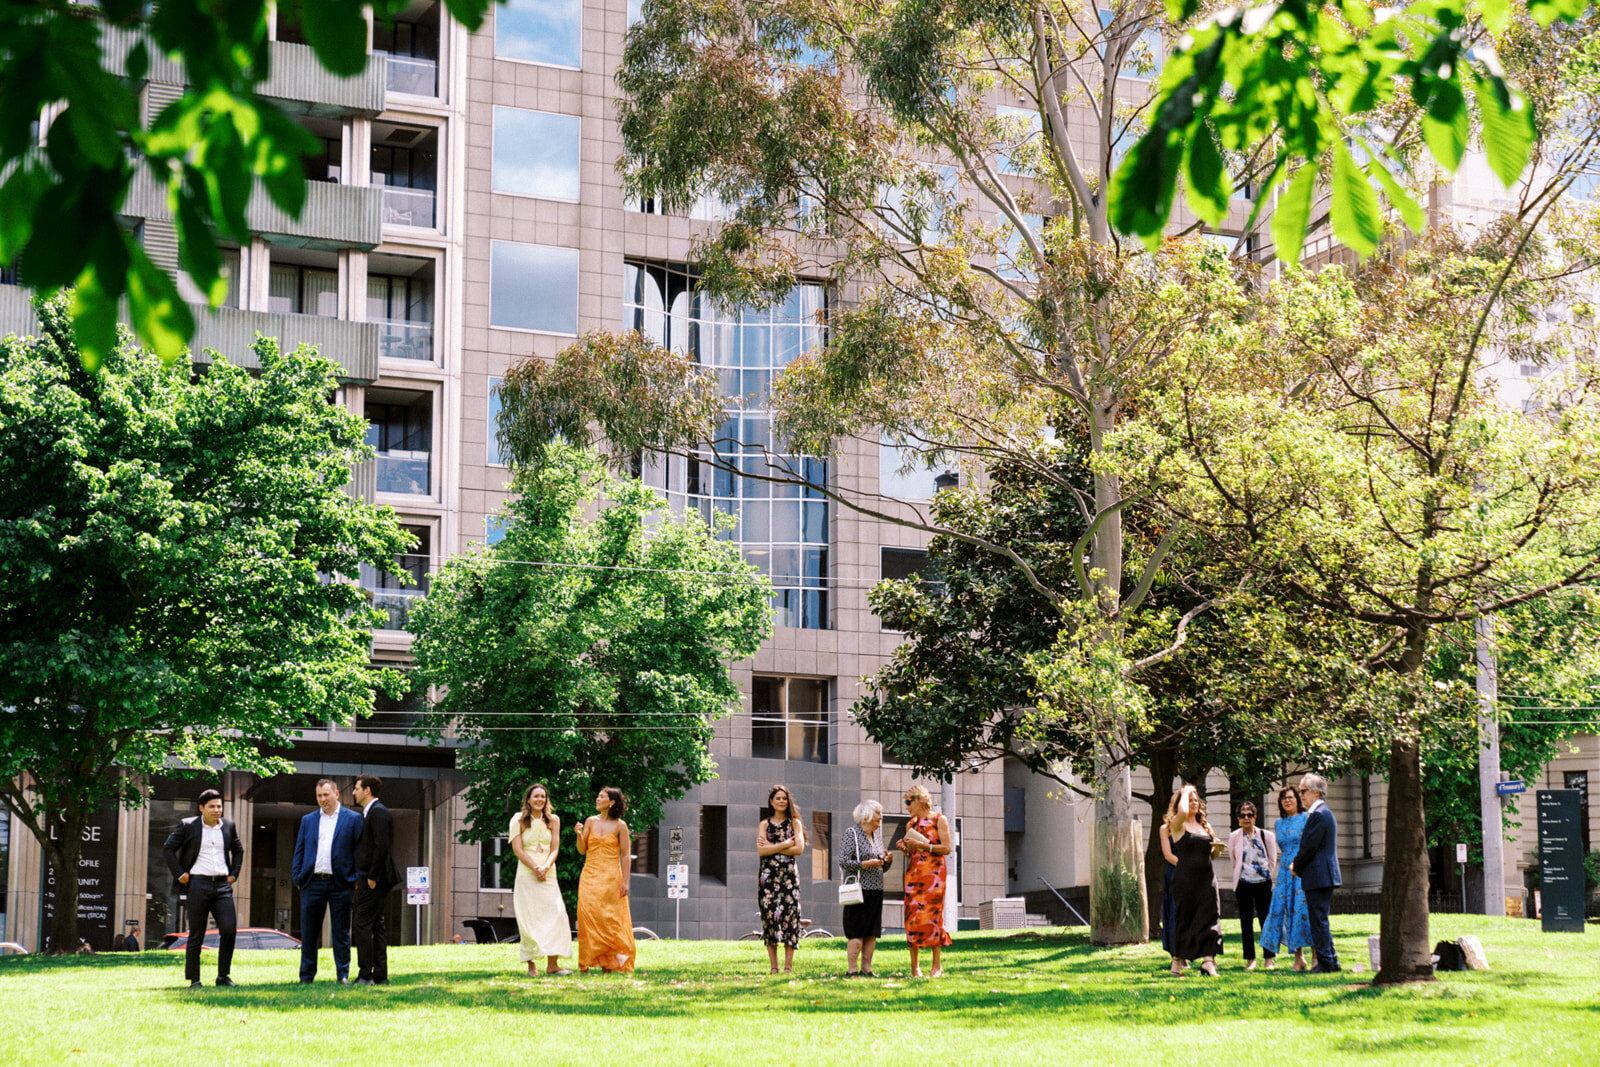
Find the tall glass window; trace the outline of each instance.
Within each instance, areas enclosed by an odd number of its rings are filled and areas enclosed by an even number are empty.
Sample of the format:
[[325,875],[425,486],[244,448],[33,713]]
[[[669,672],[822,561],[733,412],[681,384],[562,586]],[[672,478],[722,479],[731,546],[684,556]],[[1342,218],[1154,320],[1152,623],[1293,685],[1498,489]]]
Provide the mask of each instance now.
[[431,495],[430,465],[431,448],[432,393],[374,389],[369,391],[365,407],[368,421],[367,443],[377,451],[376,488],[379,493]]
[[408,257],[373,255],[369,261],[366,319],[379,325],[380,352],[386,358],[433,361],[435,357],[433,342],[434,307],[434,272],[432,262]]
[[[394,567],[382,570],[363,563],[360,568],[360,586],[371,594],[373,603],[386,617],[377,628],[391,630],[408,630],[411,600],[426,594],[428,587],[428,575],[431,569],[431,528],[426,526],[408,526],[401,528],[416,539],[416,546],[411,552],[397,556]],[[402,575],[409,576],[409,585],[402,579]]]
[[500,58],[547,65],[578,68],[581,63],[582,0],[507,0],[495,12],[495,55]]
[[[654,460],[645,477],[663,489],[675,507],[696,509],[709,520],[718,511],[737,520],[724,536],[740,542],[745,559],[768,575],[774,587],[773,604],[777,626],[827,629],[829,608],[827,592],[829,529],[826,462],[819,458],[782,453],[772,435],[768,395],[774,375],[802,353],[825,342],[819,314],[826,306],[824,286],[799,285],[782,305],[766,310],[720,307],[701,295],[693,279],[680,267],[629,263],[625,268],[626,325],[672,351],[690,355],[703,366],[716,368],[730,403],[727,419],[699,459]],[[786,484],[763,479],[768,474],[804,481]],[[740,473],[711,466],[712,455]]]
[[493,187],[495,191],[557,200],[576,201],[580,196],[580,121],[579,117],[508,107],[495,107],[493,111]]
[[387,55],[387,87],[389,91],[429,97],[437,96],[440,43],[440,14],[438,4],[433,4],[410,20],[388,23],[380,19],[373,24],[373,52]]
[[338,318],[338,272],[334,270],[288,264],[272,264],[269,271],[268,311],[275,313],[295,313]]
[[787,759],[828,764],[830,752],[830,725],[828,717],[827,681],[818,679],[754,676],[752,680],[751,701],[752,723],[752,755],[757,758]]
[[561,334],[576,335],[577,329],[578,253],[576,249],[497,241],[491,241],[490,324],[494,326]]

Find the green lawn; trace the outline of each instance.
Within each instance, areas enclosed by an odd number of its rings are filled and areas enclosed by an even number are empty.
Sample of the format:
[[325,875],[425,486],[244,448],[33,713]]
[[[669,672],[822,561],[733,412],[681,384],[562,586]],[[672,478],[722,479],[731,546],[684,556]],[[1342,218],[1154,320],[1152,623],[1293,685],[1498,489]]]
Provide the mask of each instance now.
[[[1169,979],[1158,947],[1091,950],[1082,934],[1053,931],[963,935],[946,957],[950,974],[940,981],[907,980],[904,941],[888,939],[875,964],[884,981],[842,981],[842,942],[806,942],[792,979],[767,976],[760,945],[722,942],[643,943],[639,976],[530,979],[520,972],[514,945],[392,949],[392,987],[382,990],[297,985],[297,953],[241,952],[234,967],[238,989],[190,993],[182,982],[182,954],[0,959],[0,1062],[189,1065],[416,1063],[431,1067],[459,1064],[766,1064],[797,1063],[970,1064],[1189,1063],[1298,1065],[1325,1062],[1592,1064],[1600,1062],[1600,927],[1581,935],[1542,935],[1534,922],[1445,915],[1434,920],[1434,939],[1477,932],[1486,947],[1492,971],[1448,974],[1436,983],[1375,992],[1366,973],[1333,977],[1244,971],[1232,935],[1220,978]],[[1374,917],[1336,918],[1340,953],[1347,964],[1364,961]]]

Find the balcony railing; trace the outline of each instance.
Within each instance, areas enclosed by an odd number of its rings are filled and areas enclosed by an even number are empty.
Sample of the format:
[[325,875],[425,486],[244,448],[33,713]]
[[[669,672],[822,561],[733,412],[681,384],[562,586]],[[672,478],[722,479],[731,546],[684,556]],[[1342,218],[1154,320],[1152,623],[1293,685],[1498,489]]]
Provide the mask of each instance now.
[[373,605],[385,614],[385,619],[378,624],[378,629],[401,631],[409,631],[409,615],[413,601],[424,594],[424,590],[413,588],[370,590]]
[[379,452],[377,456],[376,483],[377,493],[424,496],[431,494],[429,473],[430,455],[429,451],[411,451],[391,450]]
[[435,228],[436,191],[392,186],[383,186],[383,225],[398,225],[425,228]]
[[431,323],[377,320],[379,335],[380,354],[384,358],[426,361],[433,362],[433,327]]
[[438,96],[438,63],[435,59],[387,54],[387,87],[389,91],[432,98]]

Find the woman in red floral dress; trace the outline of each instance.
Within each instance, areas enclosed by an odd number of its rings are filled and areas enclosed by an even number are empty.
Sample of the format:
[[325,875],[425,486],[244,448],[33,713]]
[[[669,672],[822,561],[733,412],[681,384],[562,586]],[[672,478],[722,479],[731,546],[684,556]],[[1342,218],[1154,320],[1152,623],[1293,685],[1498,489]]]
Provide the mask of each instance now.
[[924,977],[918,961],[921,947],[931,947],[931,977],[942,977],[941,949],[953,941],[944,926],[944,902],[947,883],[946,855],[951,851],[951,834],[946,816],[932,810],[932,797],[923,786],[911,786],[903,797],[910,816],[906,835],[896,845],[908,858],[904,878],[904,922],[909,946],[912,977]]

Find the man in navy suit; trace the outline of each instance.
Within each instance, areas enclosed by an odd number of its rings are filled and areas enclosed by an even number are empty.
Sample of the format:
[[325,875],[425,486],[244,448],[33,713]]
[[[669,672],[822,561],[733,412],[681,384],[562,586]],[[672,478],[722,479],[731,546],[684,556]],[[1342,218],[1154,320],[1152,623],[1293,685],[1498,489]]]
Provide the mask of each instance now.
[[1339,972],[1341,968],[1332,940],[1329,920],[1333,890],[1342,884],[1337,857],[1337,822],[1324,800],[1328,783],[1321,775],[1307,774],[1302,779],[1298,791],[1302,808],[1308,812],[1297,855],[1290,870],[1300,878],[1306,899],[1309,923],[1316,963],[1310,970],[1314,973]]
[[303,984],[313,983],[317,971],[322,927],[325,914],[331,913],[333,955],[338,983],[347,985],[350,961],[352,901],[356,878],[354,851],[362,823],[361,815],[341,805],[339,788],[331,779],[323,778],[316,783],[316,798],[319,810],[302,817],[292,860],[291,877],[300,891],[302,947],[299,981]]

